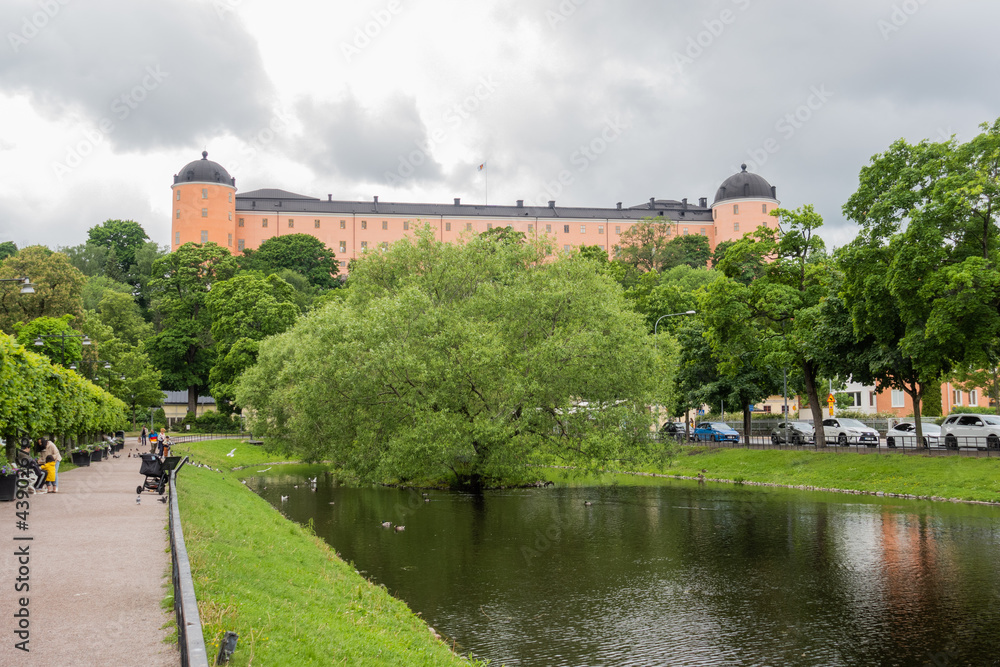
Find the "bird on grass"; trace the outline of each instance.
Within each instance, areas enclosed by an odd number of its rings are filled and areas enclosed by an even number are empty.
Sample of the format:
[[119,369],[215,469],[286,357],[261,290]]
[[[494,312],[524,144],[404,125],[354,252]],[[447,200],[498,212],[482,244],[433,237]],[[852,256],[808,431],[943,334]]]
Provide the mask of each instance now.
[[589,501],[585,501],[584,504],[586,506],[592,506],[593,503],[592,502],[588,500]]
[[233,448],[227,455],[227,457],[234,457],[236,449],[237,448]]
[[385,528],[388,528],[392,526],[391,522],[387,521],[381,523],[381,526]]
[[397,532],[405,531],[405,526],[401,525],[398,525],[394,527]]

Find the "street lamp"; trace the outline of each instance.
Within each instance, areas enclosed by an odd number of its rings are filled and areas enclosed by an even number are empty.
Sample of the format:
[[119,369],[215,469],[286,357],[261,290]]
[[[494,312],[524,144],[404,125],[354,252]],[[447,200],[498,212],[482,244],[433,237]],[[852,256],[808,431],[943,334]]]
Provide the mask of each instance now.
[[45,343],[43,339],[51,337],[61,339],[61,362],[65,367],[65,343],[67,338],[81,338],[81,344],[88,347],[91,343],[91,340],[85,335],[63,334],[40,334],[34,342],[34,346],[43,346]]
[[32,294],[35,292],[33,283],[31,283],[29,277],[20,277],[22,278],[4,279],[0,279],[0,282],[16,282],[22,285],[20,292],[22,294]]

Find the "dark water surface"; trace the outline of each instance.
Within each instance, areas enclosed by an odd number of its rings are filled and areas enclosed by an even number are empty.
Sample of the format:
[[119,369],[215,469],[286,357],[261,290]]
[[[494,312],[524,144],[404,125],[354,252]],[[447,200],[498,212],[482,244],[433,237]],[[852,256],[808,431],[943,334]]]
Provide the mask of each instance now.
[[[248,483],[294,521],[313,520],[316,532],[364,574],[407,603],[462,652],[508,665],[1000,665],[1000,509],[791,491],[649,481],[651,485],[497,491],[481,497],[430,491],[428,503],[415,491],[339,487],[321,474],[314,492],[301,476],[254,477]],[[382,528],[382,521],[405,525],[405,532]]]

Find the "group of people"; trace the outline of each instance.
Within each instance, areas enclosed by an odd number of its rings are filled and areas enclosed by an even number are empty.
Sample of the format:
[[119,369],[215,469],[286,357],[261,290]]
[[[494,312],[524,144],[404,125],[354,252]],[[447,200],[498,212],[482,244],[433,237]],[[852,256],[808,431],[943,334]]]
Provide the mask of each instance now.
[[62,457],[57,447],[51,440],[44,438],[38,438],[37,443],[39,454],[37,459],[32,456],[30,439],[23,442],[19,450],[16,459],[18,467],[23,468],[34,474],[35,480],[29,487],[30,493],[58,493],[58,470]]
[[147,426],[143,426],[140,436],[140,446],[150,446],[150,452],[159,456],[168,456],[171,445],[170,438],[165,434],[165,429],[161,428],[158,432],[154,430],[147,430]]

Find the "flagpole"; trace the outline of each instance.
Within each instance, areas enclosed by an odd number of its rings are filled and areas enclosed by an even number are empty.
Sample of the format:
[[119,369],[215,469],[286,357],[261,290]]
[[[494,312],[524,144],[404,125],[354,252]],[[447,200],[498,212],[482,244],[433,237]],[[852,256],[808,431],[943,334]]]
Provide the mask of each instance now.
[[484,178],[485,186],[484,184],[485,194],[484,198],[485,202],[484,205],[488,206],[488,165],[484,162]]

